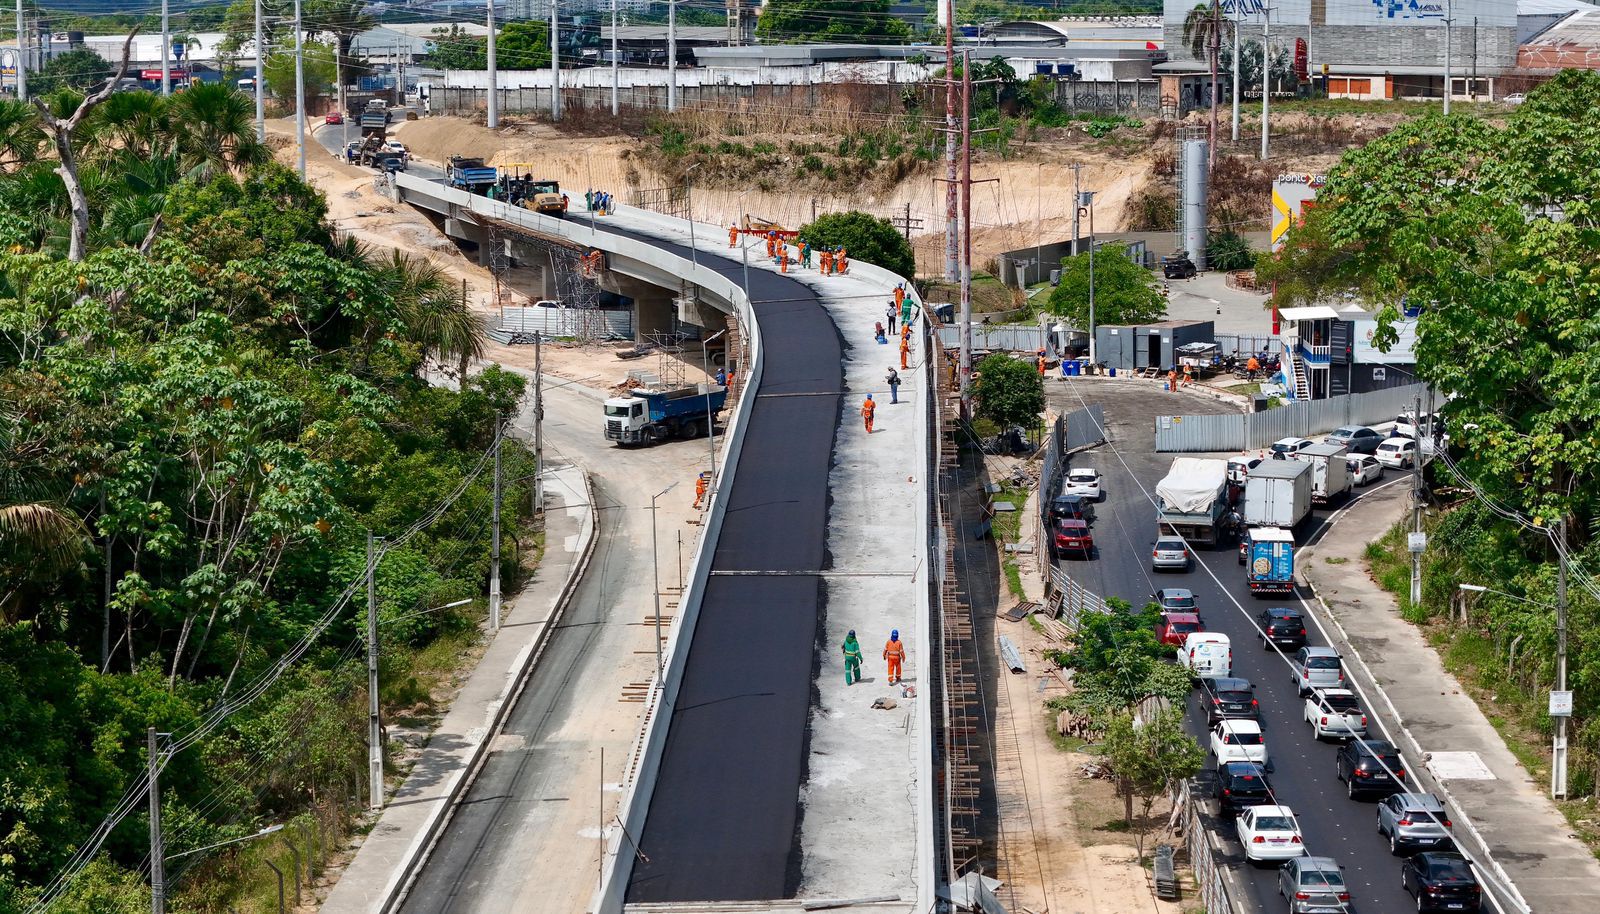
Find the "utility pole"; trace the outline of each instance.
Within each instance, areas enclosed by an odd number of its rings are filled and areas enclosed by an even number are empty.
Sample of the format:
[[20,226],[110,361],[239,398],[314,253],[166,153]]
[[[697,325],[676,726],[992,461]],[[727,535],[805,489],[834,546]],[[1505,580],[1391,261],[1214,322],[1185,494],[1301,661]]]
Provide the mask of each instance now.
[[1089,242],[1089,294],[1088,298],[1089,310],[1089,327],[1088,332],[1089,358],[1091,366],[1097,365],[1095,334],[1096,314],[1094,255],[1097,244],[1097,238],[1095,233],[1093,200],[1095,191],[1088,191],[1085,195],[1089,218],[1090,237]]
[[[715,377],[709,377],[706,386],[707,427],[710,449],[710,469],[711,477],[707,489],[708,493],[714,493],[718,479],[715,431],[715,413],[711,408],[710,391]],[[702,368],[710,375],[710,366],[708,352],[708,344],[725,335],[728,330],[724,329],[708,337],[702,338]]]
[[964,407],[968,401],[971,383],[972,363],[971,292],[971,145],[970,100],[971,90],[970,67],[970,52],[963,52],[962,101],[962,156],[963,160],[962,195],[962,230],[963,254],[960,269],[960,317],[959,387]]
[[1208,174],[1215,171],[1218,127],[1218,106],[1216,96],[1218,89],[1216,68],[1220,53],[1220,35],[1221,13],[1218,0],[1211,0],[1209,36],[1207,42],[1211,68],[1209,137],[1208,160]]
[[504,423],[502,415],[497,410],[494,443],[494,455],[491,534],[490,605],[490,619],[491,631],[499,631],[501,624],[502,598],[500,576],[501,538],[501,455]]
[[302,0],[294,0],[295,59],[296,125],[298,164],[298,173],[303,182],[306,177],[306,134],[302,13]]
[[669,0],[668,5],[667,61],[668,79],[668,113],[677,111],[677,83],[676,4],[676,0]]
[[542,428],[543,411],[542,400],[542,331],[535,331],[534,421],[535,461],[535,476],[533,490],[533,514],[537,517],[542,510],[544,487],[543,471]]
[[[1422,463],[1423,416],[1420,395],[1414,399],[1413,426],[1416,430],[1415,435],[1416,451],[1413,456],[1413,536],[1422,535],[1422,500],[1423,496]],[[1422,597],[1421,549],[1411,544],[1412,566],[1410,588],[1410,599],[1413,606],[1420,604]]]
[[377,560],[372,532],[368,530],[367,535],[366,587],[367,591],[367,651],[369,714],[368,740],[369,756],[369,809],[380,809],[383,803],[383,754],[379,697],[379,650],[377,618],[377,600],[375,580]]
[[147,729],[147,744],[148,748],[147,763],[150,853],[151,859],[151,914],[164,914],[166,889],[164,870],[164,849],[162,837],[159,777],[162,765],[156,728],[152,726]]
[[1263,32],[1263,74],[1262,123],[1261,160],[1266,161],[1269,157],[1269,144],[1270,70],[1271,51],[1270,40],[1270,8],[1263,8],[1264,27]]
[[[1557,615],[1557,662],[1555,691],[1567,692],[1567,576],[1566,525],[1564,517],[1556,521],[1556,534],[1555,541],[1558,552]],[[1568,795],[1567,782],[1568,753],[1567,738],[1567,715],[1555,715],[1556,726],[1553,744],[1551,798],[1566,799]]]
[[27,101],[26,73],[30,63],[27,52],[25,20],[22,0],[16,0],[16,16],[17,50],[15,59],[17,96],[19,101]]
[[496,29],[494,11],[494,0],[486,0],[487,20],[486,52],[487,86],[486,125],[490,130],[498,128],[497,71],[496,60]]
[[168,0],[162,0],[161,7],[161,87],[163,96],[170,96],[171,92],[170,63],[171,47],[169,21],[169,7]]
[[611,6],[612,32],[611,50],[612,54],[612,77],[611,110],[613,117],[619,116],[619,97],[620,77],[618,47],[618,0],[612,0]]
[[1450,113],[1452,73],[1451,74],[1453,5],[1452,0],[1446,0],[1444,66],[1444,89],[1443,112],[1446,116]]
[[550,43],[552,84],[551,107],[551,115],[553,120],[559,121],[561,117],[559,46],[559,25],[558,4],[555,0],[551,0]]
[[1240,107],[1241,81],[1241,62],[1240,58],[1241,48],[1242,4],[1234,3],[1235,20],[1233,32],[1232,81],[1232,125],[1231,138],[1233,143],[1238,143],[1240,139],[1241,112]]
[[945,126],[946,190],[946,241],[944,278],[947,283],[959,282],[960,277],[960,257],[958,219],[958,199],[956,153],[955,91],[954,72],[955,61],[953,38],[954,0],[942,0],[941,7],[945,19],[946,43],[946,103]]
[[254,0],[254,42],[256,61],[256,70],[254,84],[254,100],[258,142],[265,143],[264,106],[264,66],[266,54],[264,45],[263,28],[262,0]]
[[1081,195],[1080,189],[1081,173],[1082,164],[1075,161],[1071,166],[1074,176],[1074,189],[1073,193],[1074,207],[1072,219],[1071,253],[1074,257],[1079,254],[1080,231]]

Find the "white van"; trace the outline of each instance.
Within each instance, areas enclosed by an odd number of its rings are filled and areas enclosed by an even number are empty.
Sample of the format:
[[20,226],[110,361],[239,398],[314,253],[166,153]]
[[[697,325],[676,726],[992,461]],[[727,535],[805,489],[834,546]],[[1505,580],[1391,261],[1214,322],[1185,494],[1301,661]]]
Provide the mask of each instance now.
[[1179,664],[1187,668],[1193,679],[1224,677],[1231,676],[1232,653],[1230,640],[1226,634],[1202,631],[1190,633],[1185,640],[1182,651],[1178,654]]

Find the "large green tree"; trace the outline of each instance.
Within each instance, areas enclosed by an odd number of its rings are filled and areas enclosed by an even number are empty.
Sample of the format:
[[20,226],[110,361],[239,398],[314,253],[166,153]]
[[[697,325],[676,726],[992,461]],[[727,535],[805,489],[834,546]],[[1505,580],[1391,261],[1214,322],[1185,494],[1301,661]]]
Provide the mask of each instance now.
[[[1159,320],[1165,314],[1166,302],[1158,290],[1152,273],[1129,259],[1122,250],[1110,246],[1096,250],[1093,258],[1094,316],[1097,325],[1129,325]],[[1086,253],[1063,259],[1061,281],[1050,294],[1049,303],[1053,312],[1068,317],[1076,327],[1089,327],[1090,256]]]
[[825,214],[799,228],[799,237],[814,247],[844,247],[850,260],[869,263],[909,279],[915,275],[915,256],[909,241],[889,220],[858,211]]
[[376,19],[368,12],[365,0],[308,0],[301,18],[309,31],[320,32],[332,36],[338,108],[341,112],[349,112],[346,94],[350,81],[351,53],[355,37],[376,25]]
[[1106,729],[1101,748],[1103,762],[1110,770],[1124,800],[1125,822],[1133,824],[1135,798],[1142,802],[1142,815],[1147,815],[1157,799],[1170,795],[1179,784],[1198,773],[1205,761],[1205,752],[1195,740],[1184,731],[1182,710],[1175,709],[1155,712],[1149,720],[1136,719],[1132,713],[1122,713],[1113,717]]
[[1263,279],[1277,283],[1280,305],[1351,293],[1381,308],[1379,345],[1393,343],[1403,307],[1419,309],[1414,348],[1418,375],[1451,397],[1444,408],[1464,473],[1496,501],[1547,521],[1566,515],[1580,538],[1597,515],[1600,496],[1600,443],[1592,418],[1600,413],[1600,324],[1600,133],[1592,112],[1600,105],[1600,73],[1569,70],[1533,92],[1501,128],[1466,114],[1416,118],[1364,147],[1345,154],[1282,254],[1261,264]]
[[1016,426],[1031,430],[1039,426],[1045,405],[1042,378],[1033,364],[1002,353],[995,353],[979,361],[973,392],[977,400],[977,415],[995,423],[1004,429]]
[[802,43],[838,41],[875,44],[899,44],[908,40],[912,31],[904,20],[891,14],[892,0],[769,0],[761,9],[756,28],[757,36],[766,43]]
[[62,88],[70,88],[81,92],[96,87],[112,75],[114,66],[93,50],[84,47],[66,51],[52,57],[38,74],[30,74],[27,87],[32,93],[48,94]]

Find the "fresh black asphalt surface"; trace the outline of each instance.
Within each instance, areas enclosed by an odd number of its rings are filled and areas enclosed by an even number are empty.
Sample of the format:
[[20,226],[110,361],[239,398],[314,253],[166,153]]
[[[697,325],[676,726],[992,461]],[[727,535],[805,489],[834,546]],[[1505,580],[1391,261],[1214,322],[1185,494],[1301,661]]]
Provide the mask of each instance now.
[[[825,543],[828,504],[827,478],[844,397],[841,334],[809,286],[759,268],[749,272],[749,289],[764,342],[763,371],[732,486],[722,494],[727,504],[682,682],[672,711],[667,740],[627,894],[628,902],[771,900],[794,896],[799,882],[800,787],[805,775],[813,681],[825,607],[819,572],[830,565]],[[743,262],[700,250],[698,262],[742,284]],[[601,222],[600,231],[640,239],[689,259],[689,247]],[[331,153],[343,147],[337,127],[316,130],[316,136]],[[439,170],[417,162],[410,173],[425,179],[440,180]]]
[[[1376,799],[1351,800],[1335,773],[1336,742],[1320,743],[1312,737],[1286,661],[1261,647],[1252,622],[1268,606],[1287,606],[1306,611],[1297,597],[1251,597],[1234,547],[1196,550],[1201,563],[1215,575],[1216,581],[1198,566],[1186,573],[1155,573],[1148,564],[1155,535],[1153,493],[1175,455],[1154,453],[1154,415],[1224,412],[1222,405],[1195,397],[1165,394],[1151,381],[1149,388],[1120,383],[1051,381],[1051,407],[1066,411],[1082,406],[1073,389],[1087,402],[1104,405],[1108,435],[1127,467],[1108,445],[1074,455],[1069,466],[1091,466],[1103,473],[1105,500],[1098,505],[1093,530],[1098,555],[1089,561],[1065,559],[1058,564],[1091,591],[1142,606],[1157,588],[1169,586],[1193,590],[1207,629],[1228,634],[1233,647],[1233,673],[1254,683],[1273,769],[1269,779],[1279,802],[1296,812],[1308,854],[1333,857],[1341,865],[1352,896],[1350,909],[1367,914],[1415,910],[1415,901],[1400,888],[1401,861],[1376,832]],[[1228,841],[1227,864],[1248,896],[1237,910],[1281,912],[1288,906],[1278,894],[1276,865],[1253,866],[1243,859],[1232,820],[1215,822]],[[1294,531],[1298,543],[1311,542],[1341,505],[1313,509],[1312,516]],[[1205,719],[1196,694],[1190,694],[1187,728],[1207,746]],[[1316,624],[1308,619],[1308,644],[1327,644]],[[1368,707],[1372,738],[1383,738]],[[1396,479],[1391,469],[1377,486]]]
[[[827,478],[843,401],[842,340],[838,330],[810,287],[764,270],[751,270],[748,279],[764,345],[763,371],[724,515],[708,581],[627,896],[629,902],[760,900],[793,897],[799,882],[799,790],[804,777],[817,642],[825,609],[819,572],[829,566],[825,538],[828,503]],[[698,262],[740,282],[744,276],[739,261],[701,251]],[[687,258],[687,247],[636,235]]]

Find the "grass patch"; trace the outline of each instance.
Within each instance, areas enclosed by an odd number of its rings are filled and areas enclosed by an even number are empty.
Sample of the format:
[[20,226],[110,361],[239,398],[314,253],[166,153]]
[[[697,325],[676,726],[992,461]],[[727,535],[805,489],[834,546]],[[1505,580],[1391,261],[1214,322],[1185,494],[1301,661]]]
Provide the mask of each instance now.
[[[1010,512],[996,512],[993,519],[993,529],[996,540],[1002,544],[1019,542],[1026,505],[1030,490],[1020,486],[1002,486],[1000,492],[995,494],[994,501],[1010,501],[1017,509]],[[1020,575],[1020,567],[1015,554],[1005,553],[1002,558],[1002,566],[1008,589],[1013,596],[1020,600],[1026,598]]]
[[1044,634],[1045,632],[1041,621],[1038,619],[1037,614],[1030,613],[1027,617],[1027,621],[1032,629],[1039,634]]
[[1342,565],[1348,563],[1348,557],[1328,556],[1324,558],[1324,562],[1330,565]]
[[1095,830],[1108,832],[1123,833],[1129,832],[1133,830],[1133,825],[1121,818],[1115,818],[1095,827]]

